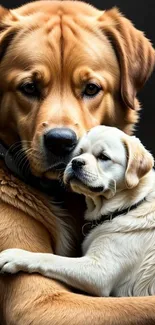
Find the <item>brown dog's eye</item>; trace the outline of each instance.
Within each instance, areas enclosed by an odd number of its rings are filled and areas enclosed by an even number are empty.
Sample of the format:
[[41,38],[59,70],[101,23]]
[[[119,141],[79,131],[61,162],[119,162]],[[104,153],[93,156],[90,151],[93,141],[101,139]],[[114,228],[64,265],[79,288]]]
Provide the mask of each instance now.
[[85,87],[85,88],[82,95],[84,96],[82,97],[93,97],[97,95],[101,90],[102,89],[99,85],[92,83],[88,83]]
[[111,160],[110,159],[110,158],[104,154],[102,153],[98,156],[98,160],[99,159],[103,161]]
[[39,97],[40,94],[38,89],[35,83],[33,82],[29,82],[25,83],[21,85],[20,85],[19,89],[25,96],[32,97]]

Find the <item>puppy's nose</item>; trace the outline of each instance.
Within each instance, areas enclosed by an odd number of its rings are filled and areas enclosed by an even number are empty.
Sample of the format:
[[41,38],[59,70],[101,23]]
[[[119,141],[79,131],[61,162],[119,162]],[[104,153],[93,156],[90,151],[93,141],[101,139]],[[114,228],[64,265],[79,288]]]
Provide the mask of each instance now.
[[83,166],[85,165],[85,161],[83,159],[79,158],[77,159],[73,159],[72,162],[72,168],[74,171],[79,169]]
[[77,143],[77,139],[76,135],[74,131],[68,128],[54,128],[47,132],[44,136],[44,143],[46,148],[52,153],[57,156],[61,156],[66,155],[72,151],[73,150]]

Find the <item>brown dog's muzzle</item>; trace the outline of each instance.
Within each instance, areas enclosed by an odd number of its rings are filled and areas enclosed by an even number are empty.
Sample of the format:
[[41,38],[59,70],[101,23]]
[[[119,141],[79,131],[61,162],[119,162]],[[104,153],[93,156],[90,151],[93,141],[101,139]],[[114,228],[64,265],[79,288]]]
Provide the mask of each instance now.
[[75,132],[69,128],[54,128],[47,132],[44,136],[44,144],[46,149],[50,151],[53,155],[58,156],[65,156],[69,154],[75,147],[77,143],[77,138]]

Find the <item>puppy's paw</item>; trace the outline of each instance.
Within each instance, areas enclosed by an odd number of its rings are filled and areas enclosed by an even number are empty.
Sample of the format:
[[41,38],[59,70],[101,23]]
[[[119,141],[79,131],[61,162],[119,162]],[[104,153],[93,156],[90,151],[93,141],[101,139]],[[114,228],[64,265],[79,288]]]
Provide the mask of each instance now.
[[0,272],[3,273],[10,273],[14,274],[20,271],[29,271],[29,265],[31,265],[32,258],[31,255],[33,253],[25,251],[21,249],[9,249],[7,250],[6,250],[1,253],[0,254]]

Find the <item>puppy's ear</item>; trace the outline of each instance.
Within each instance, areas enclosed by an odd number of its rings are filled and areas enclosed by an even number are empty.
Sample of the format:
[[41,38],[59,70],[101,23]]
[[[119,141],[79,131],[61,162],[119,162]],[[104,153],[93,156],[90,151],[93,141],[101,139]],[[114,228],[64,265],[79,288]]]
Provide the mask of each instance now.
[[155,52],[151,44],[141,31],[137,30],[130,21],[123,16],[116,8],[112,9],[104,12],[99,19],[101,28],[103,33],[108,37],[112,44],[116,53],[120,65],[121,75],[121,96],[126,106],[136,110],[136,103],[135,98],[137,93],[143,86],[146,81],[150,75],[153,69],[155,62]]
[[127,188],[132,188],[138,185],[140,179],[144,176],[153,168],[154,162],[153,156],[146,150],[140,141],[140,140],[133,136],[134,137],[127,137],[123,139],[123,142],[126,148],[127,154],[127,164],[125,176],[125,180]]

